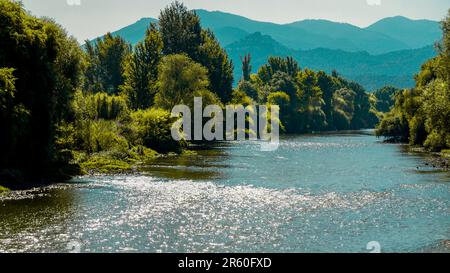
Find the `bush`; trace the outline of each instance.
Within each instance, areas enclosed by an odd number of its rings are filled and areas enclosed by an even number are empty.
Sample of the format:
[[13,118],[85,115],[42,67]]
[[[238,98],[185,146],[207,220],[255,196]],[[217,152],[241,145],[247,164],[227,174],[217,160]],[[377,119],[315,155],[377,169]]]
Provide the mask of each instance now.
[[141,110],[131,113],[131,122],[128,128],[129,137],[134,145],[142,145],[162,153],[173,152],[180,152],[181,144],[173,139],[171,135],[171,129],[174,119],[170,117],[170,113],[164,110],[151,108],[153,109]]
[[439,132],[435,130],[428,135],[428,136],[424,143],[424,145],[428,150],[435,151],[440,151],[445,148],[449,146],[446,145],[450,144],[450,140],[448,136],[446,138],[445,134]]
[[389,113],[384,118],[378,126],[376,130],[376,136],[383,136],[387,138],[391,141],[398,141],[403,142],[407,141],[409,136],[409,132],[408,123],[400,117],[396,115]]
[[124,115],[128,112],[127,103],[126,99],[122,96],[114,95],[109,95],[106,93],[98,93],[93,96],[93,99],[96,106],[96,110],[97,114],[96,118],[102,119],[113,120],[118,118],[123,115]]
[[120,173],[127,172],[132,170],[132,166],[128,163],[122,160],[118,160],[110,157],[109,155],[105,155],[99,154],[100,155],[95,155],[90,158],[86,161],[80,164],[83,168],[92,172],[99,173]]
[[87,142],[89,152],[114,151],[120,152],[126,154],[129,148],[128,142],[121,134],[121,130],[118,125],[115,121],[99,120],[90,123],[89,130],[89,136],[85,139]]
[[244,93],[255,101],[258,100],[258,91],[256,87],[249,81],[247,81],[243,80],[239,82],[237,89],[238,90]]
[[75,118],[79,120],[88,119],[92,120],[101,119],[111,120],[120,119],[127,116],[129,112],[127,105],[127,101],[126,97],[119,95],[109,95],[106,93],[84,93],[81,91],[77,91],[74,97],[72,105],[75,113]]
[[281,106],[279,107],[281,108],[289,105],[290,101],[290,99],[289,95],[284,92],[279,91],[277,92],[272,93],[267,97],[267,101],[269,104]]
[[239,90],[234,90],[232,94],[232,98],[231,103],[235,105],[241,105],[246,106],[255,104],[252,98],[246,95],[247,94]]

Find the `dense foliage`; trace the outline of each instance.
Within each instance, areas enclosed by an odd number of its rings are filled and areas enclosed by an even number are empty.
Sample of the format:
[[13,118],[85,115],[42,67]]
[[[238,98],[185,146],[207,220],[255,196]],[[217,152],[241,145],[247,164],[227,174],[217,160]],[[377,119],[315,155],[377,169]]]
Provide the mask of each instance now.
[[122,91],[128,96],[130,105],[132,109],[145,109],[149,107],[153,104],[155,95],[157,91],[156,81],[158,74],[158,66],[162,56],[163,42],[160,34],[155,24],[151,24],[147,31],[145,39],[136,45],[133,52],[126,61],[124,67],[124,76],[125,80],[124,85],[121,86]]
[[401,92],[401,90],[397,88],[391,86],[387,86],[377,90],[372,94],[377,98],[376,109],[379,111],[385,113],[385,112],[389,112],[394,105],[396,96]]
[[57,125],[69,115],[70,104],[72,96],[79,84],[82,75],[83,61],[81,49],[74,39],[69,37],[58,25],[47,19],[37,19],[27,14],[20,5],[12,1],[0,0],[0,99],[2,112],[0,118],[1,129],[0,140],[0,165],[2,170],[23,169],[30,173],[42,172],[53,166],[60,164],[60,155],[55,147],[54,139]]
[[[335,72],[331,75],[302,68],[293,58],[271,57],[256,73],[252,75],[251,55],[243,57],[243,77],[236,89],[232,91],[233,65],[212,32],[201,28],[198,16],[179,2],[173,3],[161,12],[159,26],[150,23],[144,40],[133,47],[122,39],[110,34],[81,46],[59,26],[48,19],[38,19],[28,14],[19,3],[8,0],[0,0],[0,122],[2,130],[0,136],[0,178],[41,178],[45,176],[68,176],[80,172],[80,168],[97,172],[128,171],[136,164],[160,153],[181,152],[186,143],[173,141],[170,131],[174,119],[170,117],[170,109],[177,104],[192,105],[194,96],[203,97],[203,105],[215,104],[223,107],[225,103],[249,105],[260,104],[275,104],[280,106],[281,128],[289,133],[368,128],[374,127],[380,114],[377,110],[384,111],[390,106],[393,94],[390,89],[382,90],[371,96],[358,84],[344,79]],[[448,58],[441,57],[426,65],[418,80],[427,100],[420,109],[428,119],[416,119],[413,125],[425,131],[432,129],[425,143],[442,143],[442,129],[448,130],[446,121],[441,118],[449,111],[445,104],[449,92],[431,96],[449,82],[438,68],[448,64]],[[403,99],[406,95],[398,95],[396,105],[409,104],[409,99]],[[408,118],[403,115],[398,121],[401,125]],[[448,44],[441,55],[448,54]]]
[[105,91],[110,94],[116,94],[119,90],[119,86],[124,83],[123,65],[131,50],[131,46],[125,42],[121,37],[114,37],[108,32],[103,39],[98,39],[95,44],[88,42],[86,44],[86,51],[88,55],[88,67],[86,73],[86,84],[85,89],[90,91],[97,92]]
[[422,145],[431,150],[438,151],[450,147],[450,127],[449,123],[450,117],[450,10],[447,18],[442,22],[443,36],[442,42],[439,46],[440,54],[439,56],[430,60],[422,66],[420,73],[416,77],[416,87],[410,90],[404,90],[396,96],[395,106],[384,118],[378,128],[377,133],[379,136],[383,136],[393,141],[403,141],[415,145]]
[[215,36],[211,31],[202,29],[200,23],[200,19],[194,11],[190,11],[181,3],[176,1],[160,12],[159,23],[160,31],[163,43],[163,51],[165,55],[176,54],[185,54],[194,61],[208,68],[209,86],[210,90],[216,94],[223,102],[228,102],[231,98],[233,79],[233,65],[225,51],[220,45]]
[[376,109],[376,98],[365,92],[364,88],[357,84],[344,79],[336,73],[328,75],[322,71],[317,72],[307,69],[302,70],[297,62],[292,58],[270,57],[267,64],[263,65],[256,74],[250,75],[249,69],[251,69],[250,63],[251,58],[248,54],[243,60],[243,77],[234,93],[233,103],[241,101],[247,103],[250,98],[255,103],[262,104],[266,103],[279,105],[281,118],[284,127],[288,133],[301,133],[328,130],[341,130],[367,128],[373,128],[378,122],[378,113]]

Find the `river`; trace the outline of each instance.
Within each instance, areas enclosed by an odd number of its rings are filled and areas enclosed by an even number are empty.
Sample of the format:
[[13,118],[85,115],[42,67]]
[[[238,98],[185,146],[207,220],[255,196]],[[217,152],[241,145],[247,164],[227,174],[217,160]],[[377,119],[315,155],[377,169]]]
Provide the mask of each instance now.
[[369,252],[366,245],[373,241],[381,252],[449,252],[448,241],[450,237],[450,176],[448,172],[438,171],[427,167],[423,155],[408,152],[405,146],[383,143],[368,132],[340,133],[282,137],[279,149],[273,152],[262,152],[258,143],[252,142],[220,143],[198,151],[197,155],[161,158],[146,164],[139,175],[85,176],[43,188],[9,193],[0,197],[0,252],[222,252]]

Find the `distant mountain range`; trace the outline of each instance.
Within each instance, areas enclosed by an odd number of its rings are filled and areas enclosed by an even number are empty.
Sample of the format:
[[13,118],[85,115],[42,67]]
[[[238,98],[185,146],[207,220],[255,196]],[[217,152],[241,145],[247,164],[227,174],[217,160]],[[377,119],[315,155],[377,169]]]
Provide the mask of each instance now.
[[[433,45],[441,38],[442,32],[438,22],[427,20],[413,20],[403,17],[393,17],[383,19],[366,28],[361,28],[350,24],[333,22],[325,20],[305,20],[287,24],[279,24],[255,21],[241,16],[217,11],[195,10],[201,19],[202,26],[213,31],[221,44],[227,51],[232,59],[235,66],[235,82],[240,79],[241,63],[239,57],[247,53],[251,53],[255,70],[266,61],[268,56],[293,56],[300,62],[301,66],[317,70],[324,70],[328,72],[335,69],[344,76],[361,83],[369,90],[388,85],[392,85],[403,88],[414,86],[413,75],[418,72],[422,63],[436,55]],[[158,22],[155,18],[143,18],[135,23],[112,33],[134,44],[143,39],[146,29],[150,22]]]
[[[413,75],[418,72],[422,63],[436,55],[435,50],[433,46],[429,46],[418,49],[396,51],[379,55],[372,55],[366,52],[349,52],[341,50],[318,48],[310,50],[293,50],[283,46],[271,37],[260,33],[255,33],[227,46],[226,49],[232,60],[238,60],[248,52],[252,52],[252,61],[253,67],[259,67],[264,64],[269,56],[292,56],[299,62],[302,67],[307,67],[314,70],[323,70],[329,73],[335,69],[342,75],[363,85],[367,90],[374,90],[387,85],[392,85],[404,88],[414,86],[414,82]],[[241,75],[241,63],[237,62],[235,65],[234,77],[239,79]]]

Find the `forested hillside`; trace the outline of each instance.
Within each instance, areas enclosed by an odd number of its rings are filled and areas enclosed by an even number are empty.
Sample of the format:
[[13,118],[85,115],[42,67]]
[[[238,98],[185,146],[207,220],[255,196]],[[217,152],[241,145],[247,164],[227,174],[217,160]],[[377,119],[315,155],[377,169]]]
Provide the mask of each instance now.
[[447,18],[442,22],[443,36],[443,40],[439,47],[440,54],[423,65],[421,71],[415,78],[416,82],[415,88],[405,90],[397,95],[394,108],[387,114],[386,114],[378,128],[377,135],[385,137],[392,141],[397,141],[408,142],[413,145],[417,145],[424,146],[431,150],[438,151],[450,148],[450,37],[450,10]]

